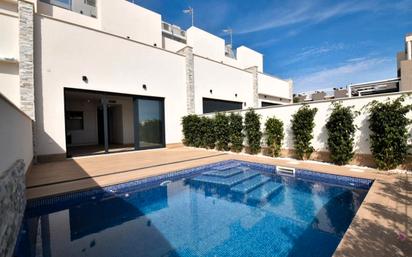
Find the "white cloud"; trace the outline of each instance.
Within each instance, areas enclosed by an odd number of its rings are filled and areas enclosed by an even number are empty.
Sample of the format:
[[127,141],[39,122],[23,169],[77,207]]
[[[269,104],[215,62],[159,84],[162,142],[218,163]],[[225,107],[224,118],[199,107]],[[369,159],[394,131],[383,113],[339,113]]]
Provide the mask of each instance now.
[[348,1],[335,4],[329,5],[324,2],[320,1],[296,0],[291,4],[283,6],[278,6],[278,1],[274,4],[265,7],[257,16],[254,11],[251,16],[242,17],[242,20],[237,24],[235,33],[244,34],[292,25],[303,23],[306,25],[319,23],[327,20],[333,17],[336,17],[363,11],[370,11],[377,8],[377,3],[374,1],[365,1],[361,2],[355,1]]
[[303,49],[293,57],[288,59],[281,63],[284,65],[288,65],[302,61],[312,57],[319,57],[320,55],[324,55],[328,53],[337,51],[345,49],[345,45],[342,43],[336,43],[332,44],[327,42],[322,45],[317,47],[307,47]]
[[344,63],[337,66],[299,76],[294,77],[294,91],[299,93],[300,92],[309,91],[317,89],[338,87],[345,86],[352,83],[357,83],[378,80],[396,77],[396,70],[393,58],[383,58],[371,57],[369,58],[355,58],[348,60]]

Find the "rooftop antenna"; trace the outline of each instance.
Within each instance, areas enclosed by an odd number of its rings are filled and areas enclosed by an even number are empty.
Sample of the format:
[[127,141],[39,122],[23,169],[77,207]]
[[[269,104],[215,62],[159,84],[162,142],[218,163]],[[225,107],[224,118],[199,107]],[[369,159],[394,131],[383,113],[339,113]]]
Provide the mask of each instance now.
[[183,12],[183,13],[188,14],[192,15],[191,16],[191,25],[194,26],[194,10],[193,8],[189,6],[188,9],[184,9]]
[[223,32],[229,34],[230,38],[230,47],[232,47],[233,41],[233,29],[229,28],[227,28],[223,30]]

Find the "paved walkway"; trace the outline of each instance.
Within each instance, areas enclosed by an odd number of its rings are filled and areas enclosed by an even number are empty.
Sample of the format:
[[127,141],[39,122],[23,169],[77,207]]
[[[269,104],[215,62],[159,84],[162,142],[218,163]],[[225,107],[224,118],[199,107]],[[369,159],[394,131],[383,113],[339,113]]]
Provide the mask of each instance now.
[[184,169],[229,159],[236,159],[285,166],[305,169],[334,174],[374,179],[375,181],[352,223],[337,249],[334,255],[339,257],[344,256],[412,256],[412,180],[411,176],[396,174],[391,175],[371,169],[355,167],[344,167],[321,163],[296,161],[288,159],[277,159],[239,154],[235,154],[180,147],[182,148],[152,150],[88,157],[81,157],[59,162],[35,165],[27,175],[27,195],[28,199],[36,198],[116,184]]

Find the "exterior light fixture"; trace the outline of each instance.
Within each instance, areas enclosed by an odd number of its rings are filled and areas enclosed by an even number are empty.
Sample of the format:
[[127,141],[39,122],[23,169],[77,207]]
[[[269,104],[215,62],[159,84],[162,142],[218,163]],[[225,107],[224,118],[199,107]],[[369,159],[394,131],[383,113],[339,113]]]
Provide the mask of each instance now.
[[86,83],[88,83],[88,77],[86,76],[82,76],[82,81]]
[[214,93],[213,92],[212,88],[211,90],[210,88],[210,94]]
[[146,84],[143,84],[142,87],[144,90],[147,90],[147,88]]
[[235,93],[235,97],[239,96],[237,95],[239,94]]

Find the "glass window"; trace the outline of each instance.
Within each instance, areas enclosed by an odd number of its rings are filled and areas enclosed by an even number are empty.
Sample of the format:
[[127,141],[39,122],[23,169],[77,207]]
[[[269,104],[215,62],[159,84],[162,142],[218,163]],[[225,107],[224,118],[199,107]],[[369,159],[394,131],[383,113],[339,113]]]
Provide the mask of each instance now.
[[139,99],[139,98],[135,100],[135,106],[137,104],[137,122],[136,126],[137,134],[137,148],[149,148],[162,147],[164,144],[164,135],[163,104],[163,100],[149,99]]
[[242,109],[242,102],[238,102],[221,100],[207,98],[203,98],[203,113],[219,112],[224,111],[235,110]]
[[67,9],[71,10],[71,4],[72,0],[41,0],[41,2],[43,2],[53,5],[61,7]]
[[281,104],[276,103],[266,102],[262,101],[261,103],[261,107],[274,106],[279,105]]

